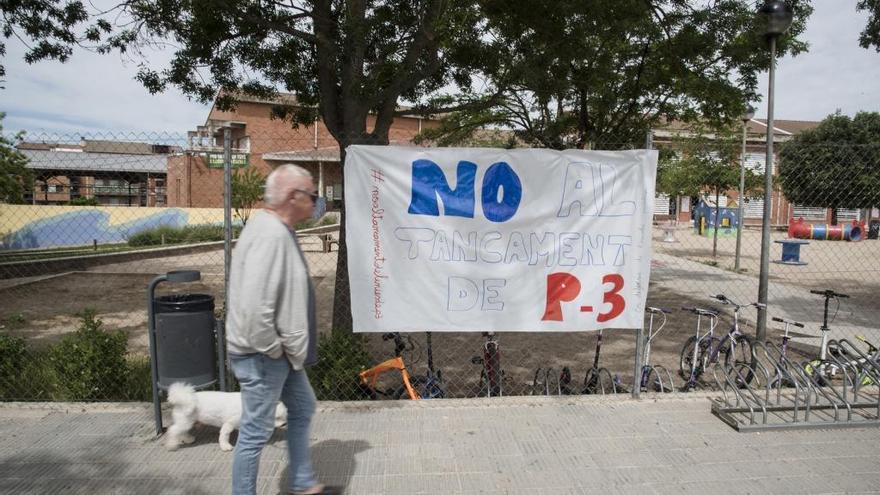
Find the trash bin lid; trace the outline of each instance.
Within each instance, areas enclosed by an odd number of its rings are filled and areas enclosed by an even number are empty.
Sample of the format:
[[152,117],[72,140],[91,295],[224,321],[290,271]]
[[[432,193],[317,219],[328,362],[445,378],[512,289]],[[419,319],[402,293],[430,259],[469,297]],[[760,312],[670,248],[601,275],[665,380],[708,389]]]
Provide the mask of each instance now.
[[159,313],[178,312],[214,311],[214,297],[209,294],[192,294],[186,293],[184,294],[178,294],[166,295],[154,299],[155,312]]

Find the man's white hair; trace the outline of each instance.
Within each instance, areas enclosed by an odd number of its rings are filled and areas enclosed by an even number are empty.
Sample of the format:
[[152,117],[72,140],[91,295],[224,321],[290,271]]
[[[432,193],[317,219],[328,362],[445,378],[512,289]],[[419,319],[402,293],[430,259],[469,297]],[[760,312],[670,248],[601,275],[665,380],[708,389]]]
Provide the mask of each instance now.
[[290,163],[286,163],[278,166],[267,177],[264,195],[264,203],[271,208],[277,206],[281,203],[288,197],[293,186],[290,180],[296,177],[307,177],[312,180],[312,174],[304,168]]

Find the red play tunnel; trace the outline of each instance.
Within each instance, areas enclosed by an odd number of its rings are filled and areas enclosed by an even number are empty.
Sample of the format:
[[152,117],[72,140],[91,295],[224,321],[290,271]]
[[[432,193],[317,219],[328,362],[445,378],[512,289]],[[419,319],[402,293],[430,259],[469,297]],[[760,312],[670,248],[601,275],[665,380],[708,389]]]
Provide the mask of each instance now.
[[789,225],[788,234],[790,238],[810,239],[819,240],[834,240],[861,241],[865,232],[864,228],[864,224],[854,221],[848,224],[831,225],[827,224],[814,224],[805,222],[803,218],[796,219],[791,218]]

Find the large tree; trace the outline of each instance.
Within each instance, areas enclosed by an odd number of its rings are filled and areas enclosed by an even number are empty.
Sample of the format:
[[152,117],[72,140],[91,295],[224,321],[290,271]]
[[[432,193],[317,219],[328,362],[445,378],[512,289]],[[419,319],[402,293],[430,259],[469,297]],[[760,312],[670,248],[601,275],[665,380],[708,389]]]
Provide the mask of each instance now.
[[[152,92],[160,92],[173,85],[204,103],[215,99],[220,110],[234,108],[238,94],[271,98],[280,90],[295,93],[296,105],[276,105],[274,115],[297,125],[320,118],[338,143],[343,164],[347,145],[355,144],[388,144],[390,127],[403,101],[418,101],[450,84],[470,88],[472,67],[482,66],[490,43],[483,39],[478,9],[471,0],[324,0],[271,2],[252,0],[128,0],[119,7],[119,14],[130,21],[126,28],[107,39],[101,49],[131,51],[148,43],[167,42],[178,47],[168,68],[142,66],[137,78]],[[344,208],[337,269],[333,330],[351,329]],[[368,115],[375,116],[374,126],[367,129]]]
[[[111,30],[111,25],[107,20],[99,19],[89,25],[85,24],[91,18],[82,0],[0,0],[0,28],[5,39],[15,38],[28,45],[24,58],[29,63],[47,59],[53,59],[64,62],[72,55],[74,47],[86,43],[94,43]],[[5,66],[0,63],[0,82],[5,75]],[[0,58],[5,54],[5,43],[0,42]]]
[[[495,104],[491,110],[457,112],[448,117],[442,129],[426,133],[426,137],[450,144],[468,138],[473,130],[492,124],[512,128],[526,145],[554,148],[619,148],[643,143],[646,131],[665,121],[678,120],[718,124],[739,119],[745,101],[755,101],[759,74],[769,67],[769,55],[753,1],[733,0],[714,2],[671,0],[539,0],[524,3],[518,0],[484,0],[483,5],[489,33],[505,48],[484,69]],[[812,10],[807,1],[792,1],[797,16],[789,32],[779,40],[779,55],[799,53],[807,47],[798,39]]]
[[33,187],[33,172],[26,167],[29,159],[15,148],[14,140],[20,139],[23,135],[21,132],[12,139],[4,135],[2,123],[5,114],[0,111],[0,203],[9,203],[14,204],[23,202],[25,190]]
[[837,224],[837,208],[868,208],[880,205],[880,112],[861,112],[851,118],[838,112],[825,118],[816,128],[802,132],[783,145],[780,152],[779,178],[783,192],[788,200],[796,204],[832,208],[832,224]]
[[869,16],[865,29],[861,32],[859,40],[861,46],[867,49],[873,46],[880,53],[880,0],[859,0],[857,7],[857,11],[866,11]]
[[[749,169],[742,170],[741,139],[738,132],[730,127],[710,128],[696,126],[690,130],[679,134],[673,138],[669,146],[661,150],[661,158],[658,165],[657,191],[671,195],[701,196],[706,195],[713,198],[715,205],[715,219],[720,218],[720,196],[731,190],[738,190],[741,172],[744,172],[744,193],[746,197],[754,197],[763,191],[762,182],[763,175]],[[717,256],[717,242],[718,230],[716,225],[713,234],[713,257]],[[742,229],[742,219],[738,219],[740,225]]]

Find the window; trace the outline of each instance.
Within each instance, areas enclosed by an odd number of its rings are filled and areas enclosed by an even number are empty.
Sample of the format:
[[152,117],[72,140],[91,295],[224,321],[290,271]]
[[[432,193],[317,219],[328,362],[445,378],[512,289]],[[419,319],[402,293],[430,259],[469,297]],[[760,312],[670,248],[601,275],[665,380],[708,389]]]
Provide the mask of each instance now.
[[744,218],[754,218],[763,219],[763,213],[764,203],[763,199],[749,199],[747,198],[744,205]]
[[818,220],[824,220],[826,217],[826,208],[820,207],[815,207],[799,205],[795,205],[793,208],[793,218],[800,218]]
[[766,155],[759,153],[746,153],[745,158],[745,165],[747,169],[752,171],[758,174],[764,174],[766,159]]
[[670,215],[669,200],[669,196],[665,194],[659,194],[655,196],[653,212],[654,215]]

